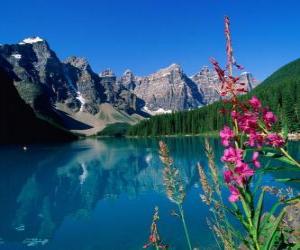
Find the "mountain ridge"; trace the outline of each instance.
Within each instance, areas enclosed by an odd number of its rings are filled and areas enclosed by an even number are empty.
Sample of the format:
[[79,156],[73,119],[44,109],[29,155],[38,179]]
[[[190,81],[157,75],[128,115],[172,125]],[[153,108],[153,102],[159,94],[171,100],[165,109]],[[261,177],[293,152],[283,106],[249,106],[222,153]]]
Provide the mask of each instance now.
[[[290,132],[300,132],[300,58],[285,65],[277,70],[258,86],[247,94],[240,97],[243,101],[255,95],[277,115],[278,121],[275,127],[277,130],[284,129]],[[128,131],[128,135],[133,136],[152,136],[171,135],[202,134],[213,132],[220,130],[229,119],[229,115],[220,114],[220,110],[224,107],[224,102],[218,101],[206,106],[195,110],[178,112],[171,114],[166,114],[153,117],[148,120],[142,121],[134,126],[130,127]]]
[[[216,72],[204,67],[191,78],[186,75],[180,65],[174,63],[147,76],[135,76],[131,70],[126,70],[122,76],[118,77],[109,69],[104,70],[99,73],[95,73],[87,60],[81,57],[71,56],[64,60],[60,60],[47,41],[39,37],[33,37],[25,39],[17,44],[8,44],[0,45],[0,66],[6,69],[14,81],[14,85],[20,96],[33,110],[39,116],[70,131],[85,135],[91,135],[96,134],[110,124],[117,123],[127,123],[132,125],[148,116],[164,113],[194,109],[206,105],[215,101],[219,98],[215,90],[218,83],[216,79]],[[247,79],[247,84],[252,88],[252,78]]]

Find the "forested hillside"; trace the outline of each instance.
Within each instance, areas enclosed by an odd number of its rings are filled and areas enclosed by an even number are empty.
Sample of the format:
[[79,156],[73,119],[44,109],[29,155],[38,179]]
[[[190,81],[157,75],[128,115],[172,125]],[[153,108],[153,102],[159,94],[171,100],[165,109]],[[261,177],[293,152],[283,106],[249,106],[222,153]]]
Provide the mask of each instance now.
[[[287,128],[291,132],[300,131],[300,58],[284,66],[275,72],[256,88],[245,96],[241,97],[243,99],[249,98],[250,96],[255,95],[261,99],[264,105],[268,105],[278,116],[277,128]],[[209,132],[219,130],[224,124],[227,118],[229,117],[219,112],[224,105],[221,101],[216,103],[194,110],[155,116],[147,120],[142,121],[128,130],[128,135],[133,136],[147,136],[185,134],[196,134]]]

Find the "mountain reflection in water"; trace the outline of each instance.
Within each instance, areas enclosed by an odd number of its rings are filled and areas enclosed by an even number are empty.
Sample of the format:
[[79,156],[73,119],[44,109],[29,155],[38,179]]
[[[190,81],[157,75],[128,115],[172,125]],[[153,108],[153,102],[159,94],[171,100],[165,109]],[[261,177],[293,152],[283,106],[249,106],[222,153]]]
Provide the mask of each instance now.
[[[184,249],[184,240],[180,223],[177,218],[170,216],[170,212],[175,208],[167,199],[164,192],[162,169],[158,154],[158,139],[113,139],[109,138],[100,140],[93,139],[83,140],[68,144],[50,145],[39,145],[29,146],[27,151],[23,151],[21,147],[12,146],[0,148],[0,164],[1,168],[0,183],[0,213],[2,217],[0,227],[0,249],[25,249],[32,245],[36,249],[85,249],[89,250],[100,249],[140,249],[147,240],[154,206],[159,205],[161,218],[160,224],[162,237],[175,249]],[[165,138],[170,148],[170,152],[183,178],[188,193],[185,205],[187,220],[190,225],[194,246],[204,246],[208,249],[218,249],[206,224],[206,217],[209,213],[207,207],[200,202],[199,194],[198,173],[196,167],[198,161],[207,168],[207,161],[203,153],[203,139],[197,137]],[[222,149],[217,140],[212,140],[217,158],[221,157]],[[300,143],[292,143],[290,148],[293,154],[299,158]],[[272,182],[275,176],[266,176],[265,182]],[[219,167],[223,165],[218,161]]]

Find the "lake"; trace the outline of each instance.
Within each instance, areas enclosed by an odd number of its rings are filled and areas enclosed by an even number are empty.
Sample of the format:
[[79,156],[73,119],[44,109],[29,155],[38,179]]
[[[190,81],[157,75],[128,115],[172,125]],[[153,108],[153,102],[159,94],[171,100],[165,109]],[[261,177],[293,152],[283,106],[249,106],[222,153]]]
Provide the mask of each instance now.
[[[88,139],[66,144],[32,145],[25,150],[20,146],[0,146],[0,164],[1,168],[0,183],[0,249],[11,250],[25,249],[90,250],[141,249],[148,239],[154,206],[159,206],[160,215],[159,228],[161,236],[173,249],[185,249],[185,240],[180,220],[170,213],[177,207],[167,199],[163,183],[162,166],[158,156],[158,139]],[[187,192],[187,196],[184,205],[187,223],[191,234],[192,245],[204,249],[218,249],[211,233],[206,223],[206,217],[210,215],[208,207],[202,203],[199,196],[201,192],[196,165],[197,161],[207,168],[207,160],[203,152],[203,139],[199,137],[164,138],[168,145],[172,156],[183,178]],[[288,146],[294,156],[300,159],[300,143],[293,142]],[[211,140],[217,157],[219,158],[223,149],[220,145],[218,140]],[[279,177],[269,173],[264,179],[264,184],[274,185],[274,178]],[[222,164],[218,160],[218,167],[223,168]]]

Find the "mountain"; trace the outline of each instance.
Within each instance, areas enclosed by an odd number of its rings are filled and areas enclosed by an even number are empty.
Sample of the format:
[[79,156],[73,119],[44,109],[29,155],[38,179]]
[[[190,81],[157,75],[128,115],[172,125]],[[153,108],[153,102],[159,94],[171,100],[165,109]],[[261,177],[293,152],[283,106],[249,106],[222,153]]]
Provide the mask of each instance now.
[[27,143],[51,141],[69,141],[77,138],[76,136],[58,127],[52,125],[45,121],[38,118],[30,107],[30,106],[25,103],[19,95],[14,85],[12,80],[9,76],[6,71],[0,68],[0,77],[1,81],[0,84],[1,88],[0,97],[0,115],[1,119],[0,126],[0,143]]
[[[80,57],[72,56],[61,61],[45,40],[39,37],[25,39],[17,44],[10,44],[0,45],[0,67],[4,68],[12,79],[14,85],[20,96],[32,109],[38,117],[72,132],[85,135],[92,135],[96,134],[112,124],[122,124],[126,123],[132,125],[149,116],[164,113],[194,109],[214,102],[219,100],[216,90],[220,84],[215,71],[205,67],[191,77],[187,76],[180,65],[173,64],[147,76],[135,76],[133,72],[128,70],[119,78],[108,68],[99,74],[95,73],[86,59]],[[253,83],[252,74],[244,73],[241,78],[251,90]]]
[[14,84],[20,96],[34,111],[38,115],[73,132],[89,135],[94,134],[105,127],[108,124],[116,122],[124,122],[132,124],[143,118],[140,108],[142,101],[137,98],[134,94],[124,87],[116,83],[116,76],[104,73],[99,75],[93,72],[87,61],[83,58],[71,57],[62,62],[59,59],[46,41],[38,37],[25,39],[17,44],[0,46],[0,55],[2,62],[0,65],[6,69],[14,80]]
[[[215,70],[210,69],[206,66],[204,66],[200,71],[191,77],[191,78],[197,85],[199,91],[203,97],[203,100],[205,104],[211,104],[215,102],[216,101],[220,100],[220,96],[216,90],[219,86],[220,85],[218,76]],[[242,72],[239,77],[239,82],[245,83],[247,87],[247,90],[250,91],[254,89],[258,84],[258,82],[255,82],[253,77],[251,73],[247,72]]]
[[174,111],[195,108],[204,105],[204,103],[195,83],[185,75],[181,67],[177,64],[173,64],[168,67],[160,70],[146,77],[135,77],[131,71],[126,71],[120,80],[120,84],[132,90],[134,94],[140,98],[145,102],[144,111],[151,114],[164,113],[168,113]]
[[[145,102],[144,111],[152,115],[166,113],[170,113],[173,111],[179,111],[193,109],[212,103],[220,99],[216,89],[218,89],[219,83],[217,73],[207,67],[203,67],[200,71],[191,77],[189,77],[184,73],[182,68],[177,64],[173,64],[168,67],[162,69],[146,77],[136,77],[131,70],[126,70],[122,77],[120,78],[119,83],[134,93],[134,94]],[[255,85],[252,75],[249,73],[245,72],[240,75],[240,81],[244,82],[250,91]]]
[[197,85],[198,91],[202,94],[203,98],[203,101],[207,104],[213,103],[214,102],[220,100],[219,94],[217,93],[216,89],[219,85],[219,81],[217,73],[213,70],[209,69],[206,65],[201,70],[192,76],[191,78]]
[[[246,95],[239,97],[244,100],[254,95],[255,95],[261,99],[264,105],[268,106],[276,113],[278,118],[277,129],[285,128],[290,132],[300,131],[300,59],[299,59],[286,65],[275,72],[258,86]],[[194,134],[205,133],[220,130],[229,119],[228,115],[224,115],[219,112],[223,106],[223,102],[219,101],[198,109],[156,116],[148,120],[142,121],[138,124],[130,128],[128,132],[129,135],[148,136],[165,135],[180,134]],[[249,77],[249,74],[244,74],[244,77]]]

